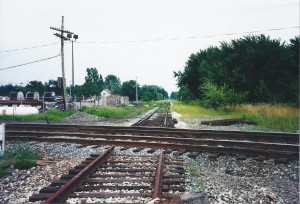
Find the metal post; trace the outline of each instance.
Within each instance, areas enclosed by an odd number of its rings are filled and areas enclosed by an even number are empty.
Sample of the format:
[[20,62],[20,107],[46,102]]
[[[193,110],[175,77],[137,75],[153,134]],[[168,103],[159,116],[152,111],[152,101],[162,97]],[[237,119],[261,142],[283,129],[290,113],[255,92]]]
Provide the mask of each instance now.
[[[72,43],[72,87],[74,87],[74,61],[73,48],[73,41],[71,41]],[[72,95],[71,96],[72,98]]]
[[45,106],[44,108],[45,104],[45,100],[44,102],[45,93],[43,96],[43,102],[42,100],[43,106],[42,104],[43,108],[43,114],[45,111]]

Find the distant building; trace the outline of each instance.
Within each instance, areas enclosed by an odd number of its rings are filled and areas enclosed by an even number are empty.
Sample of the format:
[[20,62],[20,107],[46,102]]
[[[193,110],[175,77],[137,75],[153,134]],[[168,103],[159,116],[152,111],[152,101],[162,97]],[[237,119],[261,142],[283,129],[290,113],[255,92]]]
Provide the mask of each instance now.
[[100,106],[113,106],[124,105],[128,105],[129,103],[129,98],[127,96],[113,95],[110,90],[106,89],[105,89],[100,93],[101,95],[99,103]]
[[104,97],[107,97],[111,95],[111,91],[107,89],[103,89],[105,90],[101,91],[100,95]]

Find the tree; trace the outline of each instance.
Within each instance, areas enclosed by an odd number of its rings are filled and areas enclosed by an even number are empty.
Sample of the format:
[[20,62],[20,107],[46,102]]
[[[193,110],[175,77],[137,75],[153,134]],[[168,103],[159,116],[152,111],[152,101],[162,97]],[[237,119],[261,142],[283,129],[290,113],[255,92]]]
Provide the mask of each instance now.
[[44,83],[45,91],[49,92],[53,92],[51,91],[55,92],[56,95],[62,95],[62,88],[58,88],[57,80],[49,79],[51,80],[47,80],[49,81]]
[[165,90],[165,89],[156,85],[143,85],[141,89],[141,93],[140,93],[142,100],[146,101],[157,100],[161,100],[167,98],[168,98],[168,94]]
[[108,75],[105,77],[104,84],[105,82],[105,87],[109,89],[113,94],[121,94],[121,81],[117,76],[113,75]]
[[[207,81],[219,88],[226,84],[227,88],[237,91],[239,93],[248,92],[248,102],[262,102],[267,100],[273,102],[290,102],[297,103],[299,96],[299,68],[297,62],[299,62],[299,37],[291,40],[291,44],[287,45],[276,39],[270,39],[270,37],[263,35],[251,35],[236,39],[229,42],[222,42],[219,47],[210,47],[190,56],[183,71],[174,72],[174,77],[177,78],[177,84],[179,88],[178,97],[184,100],[198,99],[203,100],[203,91],[200,90]],[[263,96],[266,93],[269,97]]]
[[87,68],[87,75],[85,78],[85,82],[80,88],[78,92],[76,87],[75,90],[75,94],[81,96],[86,96],[99,95],[100,91],[102,91],[104,88],[104,82],[101,74],[99,74],[97,69],[95,68]]
[[41,94],[42,96],[45,91],[45,88],[42,82],[40,81],[33,80],[35,81],[31,81],[25,86],[25,90],[28,92],[29,91],[33,92],[35,91],[39,92],[40,96]]
[[8,84],[9,85],[1,86],[0,87],[0,96],[9,96],[11,92],[18,92],[20,91],[24,93],[25,90],[24,87],[16,85]]
[[171,100],[173,100],[177,99],[177,96],[178,92],[173,92],[175,91],[171,92],[170,97]]
[[[128,96],[130,101],[132,101],[136,100],[136,81],[134,80],[129,80],[131,81],[126,81],[122,83],[122,95],[127,96]],[[140,92],[140,88],[138,84],[137,85],[138,89],[138,93]],[[140,98],[139,94],[138,97]]]

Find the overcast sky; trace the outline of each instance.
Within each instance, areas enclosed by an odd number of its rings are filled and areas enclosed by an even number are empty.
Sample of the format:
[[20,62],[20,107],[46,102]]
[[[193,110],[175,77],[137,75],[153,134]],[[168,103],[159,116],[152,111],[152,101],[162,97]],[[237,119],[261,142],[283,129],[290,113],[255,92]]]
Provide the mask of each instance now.
[[[169,92],[177,90],[176,81],[173,76],[173,71],[183,70],[186,62],[191,54],[211,46],[218,46],[221,41],[228,41],[245,36],[247,32],[260,31],[253,34],[265,34],[282,41],[287,41],[299,34],[299,0],[294,0],[155,0],[0,0],[0,86],[10,83],[15,85],[35,80],[46,82],[50,79],[55,79],[62,75],[61,58],[58,57],[40,62],[5,70],[1,69],[56,56],[60,53],[60,39],[54,36],[50,26],[61,27],[61,20],[64,15],[64,28],[79,35],[78,41],[74,44],[75,76],[75,84],[83,85],[87,67],[96,67],[103,78],[109,74],[113,74],[120,78],[122,82],[137,78],[139,84],[158,85],[164,88]],[[69,86],[72,80],[71,63],[71,43],[65,43],[65,69],[67,85]],[[279,28],[283,29],[271,31]]]

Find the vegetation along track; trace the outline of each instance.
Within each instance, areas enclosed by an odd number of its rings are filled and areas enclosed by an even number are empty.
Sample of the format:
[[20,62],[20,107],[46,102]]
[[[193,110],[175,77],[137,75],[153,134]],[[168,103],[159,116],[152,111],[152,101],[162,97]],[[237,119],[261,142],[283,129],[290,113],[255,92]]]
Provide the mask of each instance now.
[[87,145],[112,145],[128,147],[145,148],[161,149],[184,152],[189,152],[192,157],[202,152],[207,152],[219,155],[222,154],[235,154],[242,157],[253,156],[264,158],[273,158],[287,160],[299,159],[299,134],[287,133],[246,132],[234,131],[191,130],[187,129],[160,128],[140,127],[125,127],[103,126],[62,125],[32,124],[6,124],[6,140],[27,140],[57,142],[72,142]]
[[170,158],[162,153],[154,156],[132,156],[116,155],[113,153],[114,145],[99,155],[92,155],[81,164],[70,170],[68,175],[64,175],[59,179],[51,183],[51,185],[40,190],[39,194],[32,195],[29,200],[31,202],[45,200],[45,203],[89,203],[89,198],[97,199],[98,203],[103,199],[109,198],[118,200],[122,203],[133,200],[143,202],[158,198],[168,200],[175,199],[177,194],[185,191],[184,185],[185,183],[185,169],[184,162],[179,159]]

